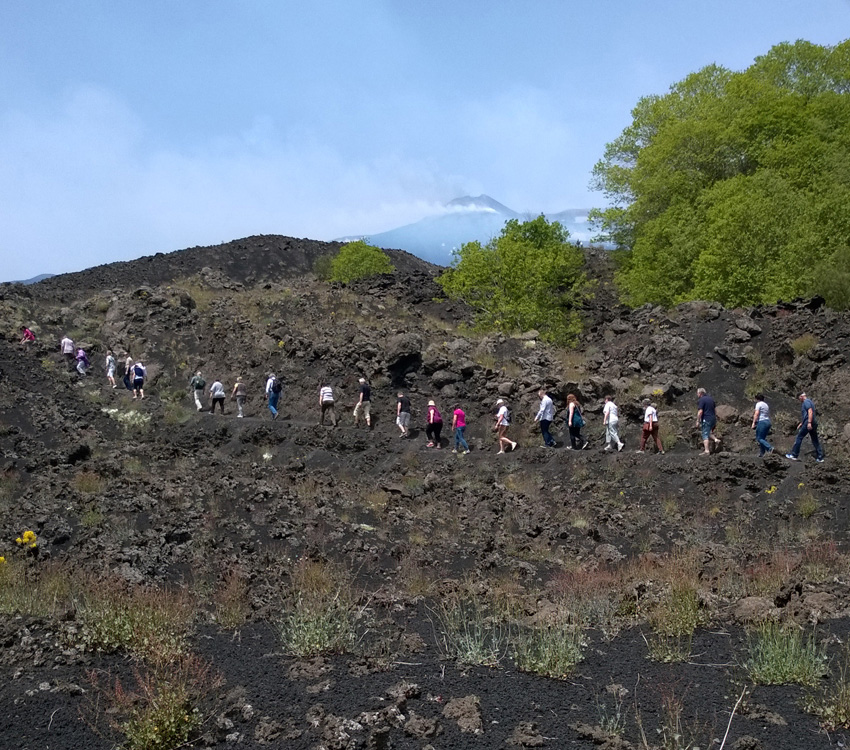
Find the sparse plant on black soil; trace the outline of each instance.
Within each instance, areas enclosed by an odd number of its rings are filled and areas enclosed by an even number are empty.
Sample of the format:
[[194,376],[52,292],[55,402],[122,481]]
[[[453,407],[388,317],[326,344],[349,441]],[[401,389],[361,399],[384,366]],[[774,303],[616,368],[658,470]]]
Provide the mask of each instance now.
[[804,685],[813,686],[827,673],[826,656],[823,649],[818,645],[814,631],[807,636],[797,625],[785,625],[773,622],[766,622],[750,635],[749,648],[749,658],[744,665],[751,680],[758,684],[779,684],[796,683]]
[[250,606],[248,582],[243,572],[239,570],[229,570],[223,578],[213,596],[216,616],[216,620],[225,628],[236,628],[245,623],[250,613]]
[[816,690],[808,693],[804,700],[805,710],[817,716],[823,727],[830,731],[835,731],[839,729],[850,729],[850,645],[845,645],[838,660],[838,673],[835,678],[825,682],[821,682]]
[[790,344],[792,349],[797,356],[803,356],[813,349],[818,342],[818,337],[810,333],[805,333],[791,341]]
[[478,597],[470,593],[458,593],[443,599],[432,612],[434,619],[432,623],[439,632],[436,632],[437,642],[445,657],[467,664],[495,666],[503,659],[509,643],[509,628],[494,618],[488,606]]
[[648,640],[649,655],[654,660],[664,662],[685,661],[690,655],[693,635],[701,619],[699,600],[695,583],[686,576],[673,578],[667,596],[651,610],[648,619],[653,631]]
[[580,627],[568,624],[557,624],[544,627],[521,628],[511,637],[514,661],[520,670],[555,678],[564,678],[570,675],[583,657],[583,632]]
[[4,557],[0,567],[0,613],[7,615],[23,615],[49,617],[53,616],[69,605],[74,589],[74,580],[70,572],[66,567],[52,562],[35,567],[25,560],[16,557],[8,560]]

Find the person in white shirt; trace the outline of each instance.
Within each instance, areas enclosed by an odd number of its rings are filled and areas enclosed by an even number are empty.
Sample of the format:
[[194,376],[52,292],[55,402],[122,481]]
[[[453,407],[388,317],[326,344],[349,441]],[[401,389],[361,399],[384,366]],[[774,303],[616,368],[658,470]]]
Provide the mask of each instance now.
[[333,390],[330,385],[325,385],[320,388],[319,395],[319,401],[321,412],[319,424],[324,426],[325,416],[328,412],[332,426],[336,427],[337,422],[335,414],[335,403]]
[[267,400],[269,411],[271,412],[273,420],[277,418],[278,412],[277,408],[281,391],[282,391],[282,385],[279,381],[274,373],[270,373],[265,388],[265,396]]
[[768,453],[772,453],[774,449],[772,445],[767,441],[767,436],[771,430],[772,426],[769,407],[764,400],[764,395],[760,393],[755,396],[756,402],[754,409],[752,424],[760,451],[759,456],[761,457]]
[[540,399],[540,405],[535,420],[540,423],[541,432],[545,447],[556,447],[556,442],[550,433],[549,429],[554,419],[555,407],[552,399],[543,388],[537,392]]
[[224,404],[226,396],[225,390],[223,385],[219,380],[215,380],[210,387],[209,391],[209,395],[211,403],[210,413],[214,415],[216,404],[220,406],[221,413],[224,414]]
[[645,410],[640,445],[640,447],[637,452],[643,453],[647,440],[652,436],[658,452],[662,454],[664,453],[663,447],[658,432],[658,419],[657,408],[654,403],[650,403],[649,399],[644,399],[643,403]]
[[510,446],[512,451],[516,449],[517,445],[516,441],[511,441],[507,436],[507,429],[510,424],[510,418],[509,411],[504,400],[500,398],[496,403],[498,409],[495,423],[493,429],[497,432],[499,449],[498,454],[505,454],[505,447]]
[[620,440],[618,432],[618,424],[619,420],[618,413],[618,408],[612,396],[605,396],[605,403],[603,411],[603,423],[605,426],[605,440],[606,444],[604,450],[607,451],[612,451],[612,443],[617,444],[617,450],[621,451],[625,444]]
[[62,339],[60,343],[60,349],[69,370],[73,369],[76,365],[76,356],[75,346],[73,340],[66,335]]

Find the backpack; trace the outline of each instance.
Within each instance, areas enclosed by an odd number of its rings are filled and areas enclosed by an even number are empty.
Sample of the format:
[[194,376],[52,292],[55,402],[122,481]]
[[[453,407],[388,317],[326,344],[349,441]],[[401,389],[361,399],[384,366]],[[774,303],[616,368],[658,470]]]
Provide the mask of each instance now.
[[586,423],[582,416],[582,415],[578,406],[576,406],[573,413],[572,426],[580,429],[581,427],[585,426]]
[[137,364],[133,369],[135,379],[143,379],[144,377],[144,370],[140,367]]
[[280,394],[283,388],[282,383],[278,378],[275,378],[272,383],[271,387],[271,391],[276,394]]
[[203,390],[206,385],[206,381],[202,378],[196,378],[194,381],[194,388],[197,390]]

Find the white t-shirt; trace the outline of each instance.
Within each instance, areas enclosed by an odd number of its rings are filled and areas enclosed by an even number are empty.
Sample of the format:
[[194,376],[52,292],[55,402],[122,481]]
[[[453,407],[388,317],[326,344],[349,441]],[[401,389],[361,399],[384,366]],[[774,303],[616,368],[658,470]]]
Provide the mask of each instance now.
[[755,411],[758,412],[758,421],[770,421],[770,414],[769,407],[766,402],[762,401],[758,401],[755,406]]
[[498,425],[505,426],[509,426],[509,414],[507,406],[503,404],[500,407],[497,414]]
[[658,421],[657,410],[651,406],[647,406],[645,411],[644,422],[650,424]]
[[329,386],[325,386],[320,389],[320,395],[322,403],[334,403],[333,389]]
[[607,423],[614,423],[618,422],[618,408],[616,404],[612,401],[608,401],[605,405],[603,411],[603,417],[607,417]]
[[212,385],[210,389],[210,394],[211,398],[225,398],[225,391],[222,383],[216,380]]

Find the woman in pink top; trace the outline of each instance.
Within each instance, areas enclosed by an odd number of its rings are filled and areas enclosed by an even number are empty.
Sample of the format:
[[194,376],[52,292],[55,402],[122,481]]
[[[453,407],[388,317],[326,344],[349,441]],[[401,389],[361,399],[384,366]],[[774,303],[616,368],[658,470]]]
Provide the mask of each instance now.
[[464,433],[466,426],[466,417],[465,412],[461,409],[460,405],[455,405],[453,413],[452,426],[454,433],[454,446],[453,453],[457,453],[461,446],[465,455],[470,452],[469,446],[464,437]]

